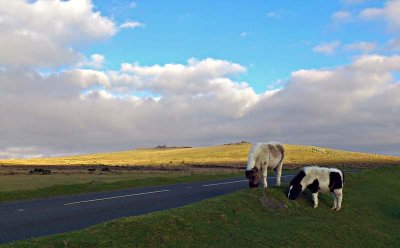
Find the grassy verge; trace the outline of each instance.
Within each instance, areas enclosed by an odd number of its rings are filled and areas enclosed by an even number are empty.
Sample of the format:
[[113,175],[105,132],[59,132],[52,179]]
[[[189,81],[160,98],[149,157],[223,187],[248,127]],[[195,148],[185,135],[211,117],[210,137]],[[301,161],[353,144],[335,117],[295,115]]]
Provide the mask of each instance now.
[[[95,181],[88,180],[84,183],[67,184],[61,184],[60,181],[57,185],[55,181],[49,181],[55,185],[29,190],[26,189],[9,191],[7,187],[2,188],[0,192],[0,202],[3,201],[17,200],[39,198],[55,196],[77,194],[84,193],[105,191],[140,187],[151,186],[156,186],[180,183],[226,178],[242,176],[244,175],[241,173],[218,173],[190,174],[182,175],[171,173],[162,175],[142,177],[130,180],[124,180],[111,182]],[[30,178],[42,178],[48,176],[30,176]],[[14,179],[19,176],[13,176]],[[64,177],[66,175],[59,175]]]
[[38,189],[48,187],[55,185],[61,185],[84,184],[92,182],[97,184],[100,183],[111,183],[121,181],[137,180],[158,177],[171,177],[188,176],[192,174],[185,172],[180,173],[176,172],[177,173],[157,173],[159,172],[147,173],[136,172],[130,173],[120,173],[116,174],[112,173],[91,173],[84,172],[80,173],[65,174],[61,173],[58,174],[54,173],[47,175],[31,175],[27,174],[7,175],[0,175],[0,192],[19,191]]
[[179,208],[135,217],[124,218],[97,225],[80,231],[72,232],[8,244],[3,247],[252,247],[364,247],[397,247],[400,243],[400,236],[398,232],[400,228],[400,185],[398,179],[400,175],[400,167],[367,170],[360,173],[346,175],[346,183],[344,193],[343,210],[336,212],[330,210],[332,203],[331,195],[320,194],[320,205],[318,209],[311,209],[309,200],[288,201],[285,195],[285,188],[269,188],[268,197],[273,198],[285,203],[289,207],[283,210],[273,211],[264,208],[259,202],[261,190],[244,190]]

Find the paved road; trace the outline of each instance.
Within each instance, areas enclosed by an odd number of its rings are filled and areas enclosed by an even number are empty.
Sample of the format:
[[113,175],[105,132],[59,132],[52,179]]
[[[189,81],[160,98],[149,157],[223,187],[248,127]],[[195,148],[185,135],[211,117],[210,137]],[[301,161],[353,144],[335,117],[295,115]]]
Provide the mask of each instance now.
[[[198,183],[188,183],[165,186],[123,190],[108,192],[93,193],[81,195],[59,197],[44,199],[4,203],[0,203],[0,243],[26,239],[80,229],[106,221],[122,217],[138,215],[177,207],[231,192],[248,187],[248,182],[243,177],[234,179],[216,180]],[[287,174],[281,177],[283,182],[288,182],[293,176]],[[270,185],[275,185],[275,179],[271,177],[268,180]]]

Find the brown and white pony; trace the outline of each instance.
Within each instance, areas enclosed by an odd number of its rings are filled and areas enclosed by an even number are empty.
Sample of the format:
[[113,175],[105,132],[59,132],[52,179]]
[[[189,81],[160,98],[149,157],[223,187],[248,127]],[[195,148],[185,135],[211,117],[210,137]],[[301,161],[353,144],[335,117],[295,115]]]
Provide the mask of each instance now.
[[274,170],[276,177],[276,186],[280,186],[281,182],[282,167],[285,155],[283,144],[275,142],[270,143],[258,143],[253,146],[249,153],[246,171],[246,176],[249,180],[249,186],[253,188],[258,186],[260,182],[260,171],[262,174],[262,179],[264,188],[268,187],[267,181],[267,177],[268,167]]

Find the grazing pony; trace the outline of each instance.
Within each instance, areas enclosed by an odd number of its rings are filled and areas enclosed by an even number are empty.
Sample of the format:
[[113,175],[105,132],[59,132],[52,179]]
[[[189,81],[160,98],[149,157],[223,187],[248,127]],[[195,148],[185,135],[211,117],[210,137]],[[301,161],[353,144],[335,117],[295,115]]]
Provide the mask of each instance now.
[[253,188],[258,186],[260,182],[260,175],[259,171],[262,170],[262,177],[264,189],[268,187],[267,182],[267,174],[268,168],[272,168],[274,170],[276,177],[276,186],[280,186],[281,182],[282,167],[285,155],[283,145],[279,143],[256,143],[252,148],[248,156],[248,159],[246,171],[246,176],[249,180],[249,186]]
[[292,200],[294,200],[307,188],[311,191],[314,204],[313,208],[318,208],[318,192],[332,193],[334,200],[334,204],[332,209],[337,211],[341,209],[342,200],[343,196],[344,176],[342,171],[338,169],[334,168],[325,168],[314,166],[308,166],[302,168],[298,174],[291,180],[290,185],[289,191],[287,197]]

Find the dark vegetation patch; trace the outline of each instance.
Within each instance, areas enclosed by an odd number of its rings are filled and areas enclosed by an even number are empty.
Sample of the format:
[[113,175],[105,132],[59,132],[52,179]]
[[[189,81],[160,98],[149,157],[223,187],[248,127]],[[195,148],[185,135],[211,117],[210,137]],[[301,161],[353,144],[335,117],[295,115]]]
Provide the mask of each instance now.
[[51,174],[51,170],[47,169],[39,168],[34,168],[34,169],[29,171],[29,174],[38,174],[42,175]]
[[104,167],[100,169],[102,170],[100,171],[107,172],[111,172],[111,169],[108,167]]
[[250,142],[246,141],[238,141],[240,142],[232,143],[228,143],[224,144],[224,146],[229,145],[238,145],[251,144]]
[[168,146],[164,144],[165,145],[158,145],[155,147],[153,148],[156,149],[162,149],[160,150],[169,149],[182,149],[193,148],[190,146]]
[[264,206],[266,209],[271,210],[277,210],[286,209],[287,207],[285,203],[281,201],[274,198],[270,198],[265,196],[262,196],[259,200],[259,201],[263,207]]

